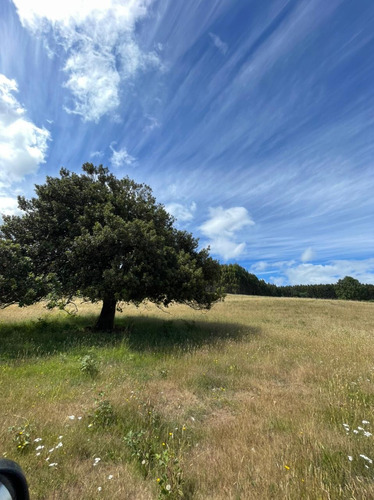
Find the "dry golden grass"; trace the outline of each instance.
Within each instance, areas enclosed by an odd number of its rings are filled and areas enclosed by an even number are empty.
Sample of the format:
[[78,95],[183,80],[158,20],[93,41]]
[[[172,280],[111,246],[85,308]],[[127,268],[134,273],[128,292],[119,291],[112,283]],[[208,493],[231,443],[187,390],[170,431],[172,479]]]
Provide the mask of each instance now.
[[[76,334],[76,344],[60,344],[48,354],[36,349],[38,328],[24,338],[29,350],[16,356],[9,350],[0,365],[0,453],[19,461],[27,473],[34,499],[99,498],[140,499],[157,498],[160,492],[156,479],[159,472],[156,465],[145,473],[131,455],[122,438],[131,429],[138,431],[154,426],[151,445],[176,450],[184,478],[183,487],[185,498],[204,499],[374,499],[374,465],[360,455],[374,460],[374,414],[374,303],[229,296],[206,314],[175,305],[164,312],[149,304],[138,308],[127,306],[117,318],[125,333],[117,332],[114,340],[91,339]],[[24,425],[27,420],[33,427],[33,437],[39,435],[48,446],[55,446],[58,435],[63,435],[63,448],[50,454],[59,465],[50,468],[42,455],[36,457],[34,443],[26,453],[18,453],[7,427]],[[104,392],[118,416],[117,424],[93,431],[88,427],[98,393]],[[46,314],[41,304],[25,309],[12,307],[0,312],[1,324],[27,324]],[[85,352],[97,357],[100,371],[97,378],[86,377],[79,369],[80,358]],[[85,304],[78,309],[81,317],[98,314],[98,305]],[[172,442],[181,432],[184,436],[177,448]],[[50,318],[61,321],[61,313],[47,313]],[[93,466],[94,457],[101,457],[100,464]],[[158,416],[147,422],[147,413]],[[82,322],[76,329],[83,333]]]

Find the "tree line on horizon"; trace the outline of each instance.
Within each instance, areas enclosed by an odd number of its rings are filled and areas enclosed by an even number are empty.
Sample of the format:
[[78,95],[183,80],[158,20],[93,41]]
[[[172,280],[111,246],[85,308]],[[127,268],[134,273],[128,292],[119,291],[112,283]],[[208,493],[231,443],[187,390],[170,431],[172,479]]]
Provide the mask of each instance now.
[[336,284],[324,284],[296,285],[278,286],[272,283],[268,283],[249,272],[243,267],[238,264],[223,264],[221,267],[221,285],[224,293],[279,297],[289,297],[348,300],[369,301],[374,301],[374,285],[370,284],[363,284],[353,277],[347,276],[341,279]]

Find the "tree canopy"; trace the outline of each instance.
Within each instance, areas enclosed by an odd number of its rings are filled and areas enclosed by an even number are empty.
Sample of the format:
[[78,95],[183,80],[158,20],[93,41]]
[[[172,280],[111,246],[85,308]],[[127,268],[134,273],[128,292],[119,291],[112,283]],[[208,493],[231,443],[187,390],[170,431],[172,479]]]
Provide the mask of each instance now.
[[[24,213],[20,216],[5,216],[0,235],[1,239],[0,253],[3,263],[0,267],[1,304],[5,305],[16,301],[22,304],[29,304],[46,297],[69,300],[78,295],[93,302],[103,301],[103,307],[96,326],[100,329],[112,330],[117,302],[121,301],[139,304],[145,299],[166,306],[173,302],[182,302],[194,307],[209,308],[218,298],[219,264],[210,257],[206,249],[198,250],[198,241],[190,233],[173,228],[174,220],[161,204],[157,203],[149,187],[135,182],[127,177],[119,179],[102,166],[85,163],[80,175],[61,168],[60,177],[47,177],[45,184],[35,186],[36,196],[29,200],[19,196],[19,207]],[[15,264],[9,269],[6,259],[12,259]],[[26,278],[22,283],[21,274]]]
[[259,280],[255,275],[250,273],[244,268],[238,264],[223,264],[221,267],[221,285],[222,289],[225,293],[254,295],[271,296],[277,295],[277,287],[273,284],[267,283],[263,280]]
[[365,287],[356,279],[347,275],[345,278],[339,280],[335,286],[336,290],[337,298],[345,300],[361,300],[365,299]]

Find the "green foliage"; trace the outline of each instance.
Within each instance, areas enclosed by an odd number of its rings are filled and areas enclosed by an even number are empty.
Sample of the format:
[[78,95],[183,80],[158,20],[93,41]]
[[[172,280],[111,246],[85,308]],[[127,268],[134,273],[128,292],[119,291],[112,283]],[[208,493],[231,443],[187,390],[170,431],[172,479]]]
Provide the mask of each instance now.
[[[80,176],[62,168],[58,178],[47,177],[45,185],[35,185],[36,197],[29,200],[19,196],[19,208],[25,212],[22,216],[4,216],[4,223],[1,229],[1,250],[0,283],[6,285],[6,294],[0,298],[2,304],[16,302],[31,303],[43,297],[50,297],[52,305],[60,305],[78,295],[93,302],[102,300],[104,305],[98,327],[112,330],[117,301],[140,303],[145,299],[166,306],[172,302],[185,303],[194,307],[209,308],[220,296],[217,286],[219,279],[219,264],[210,258],[207,250],[198,250],[198,241],[189,233],[175,229],[173,225],[174,220],[154,198],[149,187],[126,178],[118,179],[105,168],[86,163]],[[22,275],[30,277],[30,283],[20,284]],[[14,271],[6,264],[14,260],[17,264]]]
[[314,298],[329,299],[333,299],[337,298],[334,284],[315,284],[311,285],[300,285],[286,286],[278,287],[278,293],[280,296],[287,297]]
[[81,372],[93,378],[94,378],[98,375],[99,371],[99,367],[97,359],[91,354],[86,354],[88,355],[83,356],[80,361],[80,368]]
[[47,293],[48,289],[46,285],[46,280],[35,277],[32,260],[24,254],[20,245],[15,243],[10,240],[4,240],[0,239],[0,306],[4,307],[18,302],[21,306],[31,304]]
[[[137,461],[141,468],[145,477],[153,472],[157,475],[156,481],[159,488],[159,498],[178,498],[183,497],[183,475],[180,463],[178,446],[174,447],[169,444],[170,439],[165,438],[165,441],[160,442],[159,429],[156,428],[137,431],[130,430],[124,438],[125,443],[129,449],[133,458]],[[173,433],[169,433],[169,438],[173,437]]]
[[147,448],[148,448],[146,441],[144,438],[145,432],[144,430],[136,431],[130,430],[124,438],[124,441],[130,450],[132,457],[137,459],[142,465],[147,466],[149,465],[150,454]]
[[339,299],[348,300],[362,300],[364,297],[364,291],[363,287],[359,281],[347,275],[344,279],[339,280],[335,286],[336,294]]
[[259,279],[253,274],[249,273],[245,268],[237,264],[223,264],[221,267],[221,287],[224,293],[252,295],[265,295],[264,290],[262,290]]
[[155,457],[157,461],[157,466],[160,474],[157,480],[160,490],[160,498],[168,497],[171,498],[179,498],[184,496],[183,491],[183,476],[178,457],[167,447],[160,452],[162,453],[156,453]]
[[115,423],[117,419],[113,406],[110,401],[106,399],[102,399],[103,395],[101,392],[99,395],[100,399],[96,400],[96,406],[93,412],[89,415],[90,421],[89,428],[103,427],[107,427]]
[[221,285],[226,293],[256,295],[260,295],[260,282],[256,276],[247,272],[244,268],[237,264],[221,265]]
[[9,427],[8,431],[13,435],[13,440],[19,453],[24,453],[29,450],[32,440],[31,436],[32,432],[32,429],[29,423],[25,423],[24,425],[16,427],[16,426]]
[[278,290],[276,285],[267,283],[263,280],[259,280],[255,275],[250,273],[243,267],[237,264],[221,265],[221,287],[224,293],[269,296],[278,296]]
[[180,428],[175,428],[174,431],[167,430],[160,416],[150,403],[146,402],[139,404],[140,430],[135,430],[131,429],[124,437],[124,441],[130,451],[132,457],[138,464],[145,478],[150,475],[156,476],[156,481],[159,488],[159,499],[166,498],[176,499],[184,496],[183,492],[184,482],[181,464],[181,457],[184,447],[189,447],[190,443],[186,435],[186,428],[184,425]]

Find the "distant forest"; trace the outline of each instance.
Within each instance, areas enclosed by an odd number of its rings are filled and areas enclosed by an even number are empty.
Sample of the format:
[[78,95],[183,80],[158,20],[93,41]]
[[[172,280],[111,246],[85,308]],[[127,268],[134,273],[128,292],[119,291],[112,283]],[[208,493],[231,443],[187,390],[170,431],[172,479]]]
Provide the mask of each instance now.
[[296,285],[290,286],[278,286],[274,284],[267,283],[263,280],[259,280],[256,275],[250,273],[240,265],[236,264],[229,264],[227,265],[221,265],[221,285],[225,293],[265,296],[311,298],[374,301],[374,285],[368,284],[362,284],[358,280],[348,276],[340,280],[335,284]]

